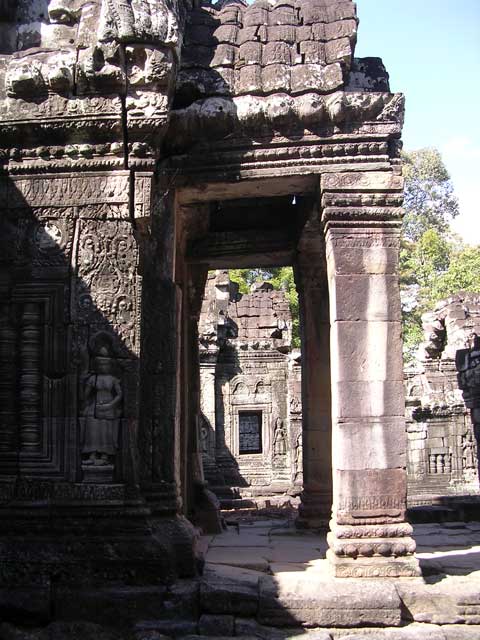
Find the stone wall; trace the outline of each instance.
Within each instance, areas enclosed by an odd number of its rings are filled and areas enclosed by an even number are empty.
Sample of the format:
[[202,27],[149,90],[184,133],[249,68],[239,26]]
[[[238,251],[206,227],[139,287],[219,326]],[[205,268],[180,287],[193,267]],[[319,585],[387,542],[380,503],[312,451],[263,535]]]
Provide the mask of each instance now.
[[416,365],[407,369],[405,373],[407,416],[407,463],[409,494],[409,503],[413,505],[440,501],[442,496],[467,496],[479,493],[477,440],[470,410],[466,405],[462,395],[458,357],[463,351],[473,346],[473,336],[480,333],[480,295],[459,293],[437,304],[432,313],[425,314],[422,319],[425,336],[425,341],[420,348]]
[[228,279],[228,272],[218,271],[209,275],[200,320],[200,365],[203,449],[206,478],[219,494],[228,493],[227,488],[234,488],[237,495],[268,495],[289,490],[298,493],[302,479],[302,453],[300,367],[298,355],[291,350],[292,321],[287,299],[283,291],[275,291],[269,283],[256,283],[249,294],[239,294],[237,285]]

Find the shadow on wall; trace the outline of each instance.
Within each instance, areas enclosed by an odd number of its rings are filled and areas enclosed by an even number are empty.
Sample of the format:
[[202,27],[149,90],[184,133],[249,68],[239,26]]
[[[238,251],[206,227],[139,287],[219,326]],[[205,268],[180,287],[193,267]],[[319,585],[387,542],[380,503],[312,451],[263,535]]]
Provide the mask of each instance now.
[[[127,172],[108,175],[32,177],[3,180],[8,195],[0,223],[0,425],[0,506],[3,511],[0,532],[5,537],[17,531],[19,514],[23,523],[40,534],[34,541],[19,538],[11,550],[11,562],[30,563],[26,576],[11,579],[42,581],[41,594],[54,581],[60,593],[65,584],[87,584],[111,580],[128,584],[151,584],[174,579],[190,562],[192,540],[171,539],[145,504],[143,492],[157,478],[166,489],[165,516],[174,522],[178,504],[168,502],[168,489],[174,485],[172,449],[171,462],[158,470],[152,452],[159,429],[148,412],[156,399],[150,397],[143,415],[139,416],[141,394],[159,396],[167,393],[164,383],[172,371],[162,372],[155,385],[148,379],[142,391],[139,378],[147,376],[151,360],[140,365],[139,320],[142,314],[142,280],[138,274],[140,244],[129,217],[128,201],[115,207],[97,201],[109,190],[129,195]],[[158,340],[173,341],[169,324],[155,328]],[[168,434],[162,446],[167,447],[175,434]],[[33,515],[29,510],[34,504],[38,508]]]

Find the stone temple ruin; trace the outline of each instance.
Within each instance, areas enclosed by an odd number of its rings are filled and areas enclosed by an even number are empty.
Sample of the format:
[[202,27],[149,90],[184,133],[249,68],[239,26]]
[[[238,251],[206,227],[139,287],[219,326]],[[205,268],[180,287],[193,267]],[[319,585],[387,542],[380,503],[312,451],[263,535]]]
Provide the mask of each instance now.
[[[0,263],[0,545],[6,561],[0,566],[2,609],[67,617],[113,585],[128,585],[120,597],[137,597],[137,610],[148,606],[147,587],[197,575],[202,562],[193,521],[215,512],[216,503],[203,482],[198,323],[209,269],[293,265],[299,292],[302,324],[303,484],[299,516],[304,526],[329,528],[327,557],[332,575],[341,578],[418,577],[420,570],[406,513],[407,475],[398,263],[403,183],[399,153],[404,109],[404,96],[389,91],[388,76],[379,58],[354,58],[358,22],[354,3],[348,0],[220,1],[214,4],[185,0],[0,0]],[[474,348],[465,359],[465,393],[474,413],[480,404],[475,391],[477,352]],[[400,624],[400,602],[397,595],[395,621]]]
[[475,336],[480,334],[480,296],[460,293],[439,303],[433,312],[423,316],[425,340],[421,347],[417,365],[406,371],[407,437],[407,469],[409,481],[409,504],[415,504],[444,502],[447,497],[479,495],[478,458],[478,421],[475,412],[475,368],[471,366]]
[[299,355],[292,350],[292,319],[287,298],[283,291],[274,291],[272,285],[266,282],[254,285],[251,293],[242,295],[224,270],[209,274],[199,325],[201,398],[201,430],[204,473],[211,489],[220,497],[233,499],[248,496],[272,496],[276,494],[297,494],[301,491],[303,476],[301,401],[301,383]]
[[[279,494],[294,496],[300,493],[302,485],[302,435],[300,351],[291,349],[291,319],[285,295],[267,283],[257,284],[252,294],[240,294],[224,270],[209,274],[199,323],[202,426],[204,437],[204,471],[211,488],[222,499],[223,505],[236,504],[228,500]],[[425,341],[421,346],[416,363],[404,371],[406,402],[407,447],[407,504],[411,507],[423,505],[455,505],[461,497],[463,509],[468,508],[468,496],[478,496],[479,490],[477,439],[470,409],[471,401],[466,393],[466,361],[464,352],[474,345],[474,335],[480,335],[480,300],[477,294],[461,293],[439,303],[434,310],[423,317]],[[239,425],[243,414],[256,414],[254,450],[242,450],[242,435]]]

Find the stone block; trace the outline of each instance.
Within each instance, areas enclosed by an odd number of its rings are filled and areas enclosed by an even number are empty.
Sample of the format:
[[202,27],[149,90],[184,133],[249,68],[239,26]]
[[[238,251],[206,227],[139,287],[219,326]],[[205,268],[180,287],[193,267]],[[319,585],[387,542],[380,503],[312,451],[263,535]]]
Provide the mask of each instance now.
[[221,44],[215,49],[215,53],[211,62],[211,67],[226,67],[235,65],[236,56],[238,49],[234,46],[230,44]]
[[38,584],[34,585],[14,586],[0,588],[0,610],[3,620],[35,621],[44,622],[50,618],[51,610],[51,588],[48,583],[42,585]]
[[305,26],[298,26],[296,32],[296,36],[297,42],[301,42],[309,40],[311,40],[313,36],[312,31],[312,27],[309,25]]
[[329,263],[329,276],[331,291],[334,291],[332,315],[336,320],[351,320],[356,321],[361,320],[378,321],[399,320],[401,316],[401,308],[398,281],[397,275],[363,275],[344,275],[336,273],[335,259]]
[[231,615],[220,615],[204,614],[200,616],[198,627],[200,635],[213,636],[234,636],[234,617]]
[[398,468],[406,466],[406,446],[404,421],[401,417],[397,418],[369,420],[337,423],[334,436],[334,446],[332,450],[333,464],[335,469],[353,470]]
[[359,520],[367,518],[384,518],[385,523],[391,520],[402,521],[404,517],[406,506],[406,471],[402,468],[390,468],[392,469],[334,470],[334,484],[335,490],[334,507],[336,522],[340,524],[355,524],[355,522],[342,522],[348,519]]
[[165,594],[167,590],[163,587],[134,587],[133,586],[99,589],[83,589],[57,588],[55,592],[55,608],[56,614],[60,619],[73,621],[83,619],[100,624],[108,624],[113,626],[126,625],[142,618],[167,618],[177,615],[187,618],[189,617],[188,604],[186,610],[183,610],[181,601],[176,608],[166,606]]
[[288,92],[290,89],[290,67],[285,64],[273,64],[267,66],[262,69],[262,83],[263,91],[268,93],[273,92]]
[[262,61],[262,54],[263,48],[261,43],[257,42],[246,42],[240,46],[239,51],[239,61],[246,65],[256,64],[261,65]]
[[159,620],[154,619],[150,620],[145,620],[137,621],[134,627],[137,633],[155,632],[170,637],[183,637],[192,634],[196,634],[198,630],[197,622],[176,620]]
[[318,64],[305,64],[292,67],[291,72],[291,91],[293,94],[298,93],[303,93],[306,87],[314,87],[321,92],[329,92],[339,88],[343,85],[343,74],[340,64],[337,63],[325,66]]
[[[402,393],[402,406],[404,406],[403,393],[403,364],[401,356],[402,350],[402,330],[400,322],[358,321],[338,321],[332,323],[331,334],[331,371],[332,379],[339,382],[346,381],[358,382],[365,381],[387,381],[391,384],[395,381],[402,382],[402,390],[397,392]],[[401,409],[395,415],[403,415],[405,410]]]
[[228,566],[216,566],[208,564],[200,590],[200,600],[202,612],[216,614],[228,614],[248,616],[255,615],[258,609],[258,584],[260,573]]
[[278,26],[271,26],[267,27],[267,42],[278,42],[276,41],[292,44],[296,43],[296,31],[294,26],[290,25],[280,25]]
[[309,63],[318,64],[325,64],[325,47],[323,43],[316,41],[305,41],[300,43],[300,53],[302,54],[304,63],[311,64]]
[[367,626],[398,626],[401,622],[401,601],[392,583],[384,582],[352,582],[344,581],[338,582],[321,580],[311,575],[282,573],[274,577],[267,576],[260,581],[260,607],[258,619],[260,623],[278,626],[297,626],[300,619],[306,627],[352,627],[361,624]]
[[447,625],[442,628],[445,640],[478,640],[480,637],[480,625]]
[[352,227],[328,229],[326,246],[327,261],[334,265],[335,274],[343,275],[350,274],[354,275],[365,274],[398,274],[399,231],[390,229],[371,229],[367,231]]
[[271,64],[285,64],[289,65],[291,62],[291,47],[285,42],[269,42],[264,46],[262,59],[264,67]]
[[357,31],[357,24],[356,20],[351,19],[349,20],[345,20],[337,21],[324,25],[325,35],[326,40],[333,40],[346,37],[349,38],[353,38]]
[[332,384],[332,415],[337,419],[344,421],[349,418],[357,418],[403,416],[405,411],[405,403],[401,381],[386,381],[340,381]]
[[402,176],[395,174],[390,171],[373,171],[369,172],[324,173],[321,177],[321,191],[341,191],[352,192],[375,191],[403,191],[404,180]]
[[325,57],[327,65],[337,62],[344,64],[348,68],[350,67],[352,60],[352,47],[350,39],[345,37],[334,40],[328,41],[325,46]]
[[241,68],[237,77],[236,87],[239,94],[250,94],[260,93],[262,90],[262,67],[259,65],[255,65],[247,65]]
[[453,624],[469,624],[480,625],[480,586],[479,582],[455,581],[454,585],[447,581],[436,584],[412,583],[413,584],[397,583],[397,590],[405,608],[412,620],[420,622],[446,625]]
[[338,558],[330,548],[327,552],[327,558],[329,559],[333,574],[337,578],[374,578],[376,581],[380,578],[394,578],[417,577],[421,575],[417,559],[411,556],[397,558],[393,557],[383,558],[384,557],[360,558]]

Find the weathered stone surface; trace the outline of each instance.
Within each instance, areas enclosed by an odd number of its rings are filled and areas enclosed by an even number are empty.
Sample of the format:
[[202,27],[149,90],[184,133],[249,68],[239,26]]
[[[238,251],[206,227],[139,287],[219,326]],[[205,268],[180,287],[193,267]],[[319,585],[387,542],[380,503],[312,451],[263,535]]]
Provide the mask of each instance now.
[[[328,238],[346,223],[371,238],[372,220],[383,238],[398,227],[402,188],[398,143],[403,117],[403,96],[390,93],[378,65],[356,63],[355,90],[348,90],[357,22],[353,1],[199,4],[184,0],[21,1],[0,2],[2,57],[0,64],[0,148],[2,211],[0,241],[0,390],[1,546],[6,552],[5,587],[12,588],[19,617],[29,611],[44,614],[47,574],[56,580],[50,594],[50,611],[71,620],[80,609],[86,617],[128,626],[141,614],[138,628],[174,636],[198,631],[198,594],[195,586],[171,584],[179,577],[194,577],[202,565],[195,552],[197,534],[185,515],[219,525],[218,506],[205,489],[202,454],[211,455],[215,471],[235,487],[235,456],[245,456],[239,470],[277,490],[299,491],[305,461],[304,517],[308,511],[324,523],[333,501],[330,483],[330,395],[333,387],[338,415],[350,418],[396,416],[394,367],[366,384],[359,372],[347,379],[331,378],[327,307],[335,305],[335,294],[326,290],[326,258],[332,273],[332,252],[326,254],[318,208],[322,209]],[[314,253],[312,284],[302,299],[306,335],[316,338],[304,385],[308,402],[307,441],[303,452],[299,405],[300,375],[288,389],[286,364],[290,341],[288,305],[282,293],[273,295],[275,305],[265,305],[264,290],[253,292],[250,303],[222,316],[220,342],[237,339],[255,356],[248,376],[241,370],[246,358],[223,349],[230,368],[220,385],[232,408],[223,429],[212,435],[202,416],[198,363],[198,321],[208,266],[227,257],[238,266],[287,264]],[[246,615],[257,612],[257,583],[213,585],[206,579],[200,593],[205,615]],[[384,494],[363,468],[368,511],[366,518],[357,492],[339,517],[399,522]],[[269,563],[259,551],[244,547],[232,561],[268,570]],[[392,266],[395,258],[373,254],[365,273]],[[204,345],[212,368],[219,343],[207,332]],[[210,549],[211,561],[232,563],[224,546]],[[365,248],[347,229],[343,247]],[[210,418],[221,408],[213,393],[207,404]],[[402,514],[405,502],[397,491],[393,507]],[[386,298],[389,316],[396,312],[390,289]],[[190,188],[189,206],[183,206],[180,190]],[[362,368],[352,353],[351,368]]]
[[233,615],[222,615],[204,614],[200,616],[198,624],[199,633],[202,635],[211,636],[233,636],[235,631]]
[[202,610],[209,613],[216,614],[255,615],[258,609],[258,583],[261,573],[232,566],[222,566],[208,563],[200,589],[200,600]]
[[[280,576],[262,578],[260,582],[260,602],[259,619],[261,623],[279,626],[293,626],[300,619],[306,627],[327,626],[352,626],[355,620],[361,620],[365,626],[398,626],[401,622],[401,603],[395,588],[389,582],[363,582],[358,584],[343,582],[338,585],[334,582],[322,583],[307,577],[300,578],[296,575],[292,578],[287,573]],[[344,606],[348,601],[348,607]]]
[[476,625],[480,625],[480,585],[466,582],[462,584],[456,581],[454,590],[448,583],[443,584],[427,585],[416,582],[408,585],[401,583],[397,584],[397,590],[409,616],[415,621],[438,624],[455,624],[464,623]]

